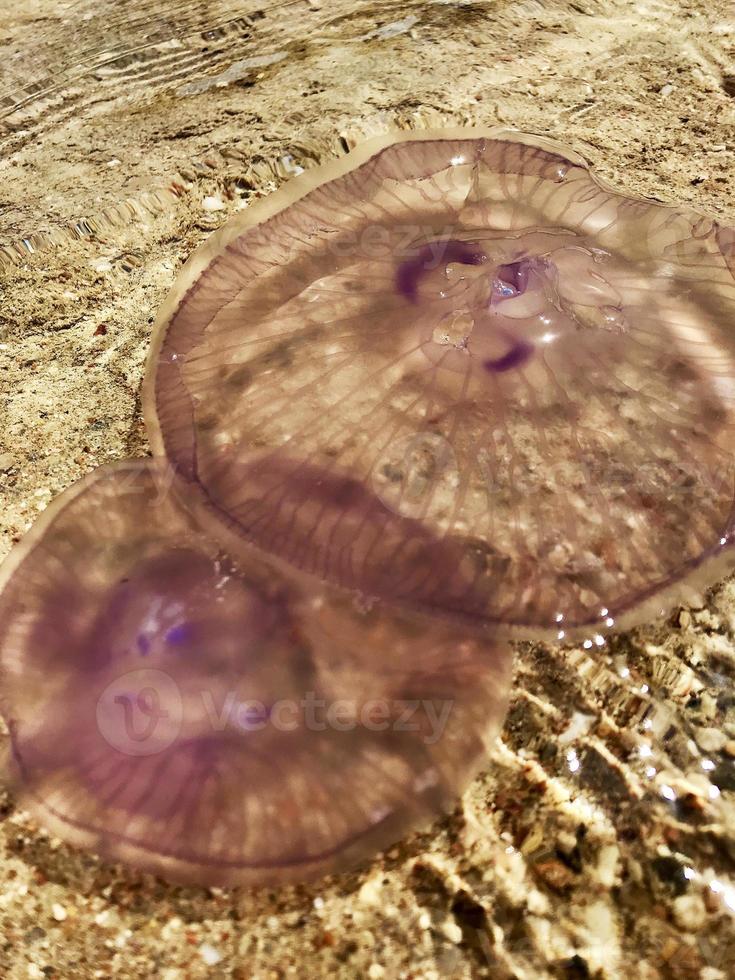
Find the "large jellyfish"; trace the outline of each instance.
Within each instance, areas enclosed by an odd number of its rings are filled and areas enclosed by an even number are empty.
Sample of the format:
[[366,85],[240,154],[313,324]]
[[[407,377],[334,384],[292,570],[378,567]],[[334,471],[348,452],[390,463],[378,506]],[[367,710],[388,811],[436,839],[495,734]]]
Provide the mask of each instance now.
[[[645,618],[731,566],[735,467],[735,295],[733,231],[687,209],[629,198],[596,178],[577,154],[548,140],[510,132],[464,130],[416,133],[377,141],[290,183],[227,224],[189,261],[159,319],[146,384],[146,413],[155,447],[191,485],[216,525],[336,584],[403,601],[423,610],[550,636],[583,627],[610,628]],[[396,575],[398,520],[420,552],[422,532],[446,545],[447,562],[439,569],[425,551],[425,577]],[[342,513],[332,491],[336,486],[369,489],[372,510],[356,522],[354,506]]]

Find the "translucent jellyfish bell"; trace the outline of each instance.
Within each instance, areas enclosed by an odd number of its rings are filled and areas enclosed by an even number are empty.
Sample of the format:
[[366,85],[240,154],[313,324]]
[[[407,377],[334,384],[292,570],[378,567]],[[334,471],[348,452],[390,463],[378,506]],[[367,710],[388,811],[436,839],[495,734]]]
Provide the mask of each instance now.
[[449,806],[477,770],[504,714],[511,661],[506,646],[380,607],[371,608],[303,576],[277,570],[256,557],[234,561],[201,532],[181,503],[170,469],[140,459],[100,469],[52,503],[3,566],[0,582],[0,705],[11,734],[12,766],[22,803],[58,836],[102,855],[173,878],[214,885],[290,881],[349,868]]
[[[374,141],[336,163],[304,175],[225,225],[189,262],[159,318],[146,386],[146,414],[154,446],[197,488],[214,523],[336,583],[396,598],[434,613],[458,615],[533,632],[556,633],[560,615],[568,627],[642,619],[731,567],[735,465],[735,291],[732,230],[696,213],[624,196],[594,177],[578,154],[546,140],[510,132],[442,131]],[[401,523],[446,544],[441,573],[446,584],[387,575],[396,553],[381,529]],[[326,474],[332,485],[362,486],[378,498],[382,519],[355,523],[355,508],[322,507],[311,473]]]

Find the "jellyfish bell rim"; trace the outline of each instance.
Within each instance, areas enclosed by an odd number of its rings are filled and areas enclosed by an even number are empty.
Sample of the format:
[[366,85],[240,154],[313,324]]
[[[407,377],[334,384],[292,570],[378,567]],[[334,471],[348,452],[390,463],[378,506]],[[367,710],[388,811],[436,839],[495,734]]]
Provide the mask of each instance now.
[[[213,862],[187,859],[117,836],[113,842],[109,841],[109,831],[97,831],[84,827],[80,822],[64,817],[25,787],[18,789],[23,808],[50,833],[74,849],[97,856],[105,864],[121,864],[132,873],[153,874],[172,884],[203,887],[244,888],[255,890],[308,883],[330,877],[351,877],[399,842],[415,834],[424,832],[438,821],[445,819],[450,810],[448,805],[442,813],[427,814],[407,830],[399,826],[392,830],[391,814],[378,823],[353,836],[346,845],[342,843],[329,851],[310,856],[299,863],[220,863],[212,876]],[[348,855],[352,847],[357,852],[354,858],[347,857],[347,867],[340,870],[324,867],[331,857]],[[482,772],[488,760],[481,760],[456,799],[460,799],[470,782]],[[364,849],[364,843],[372,835],[378,835],[378,844]]]
[[[730,539],[680,581],[655,588],[640,602],[616,615],[612,626],[605,626],[606,615],[588,623],[571,625],[561,622],[554,628],[490,622],[485,618],[408,606],[400,601],[368,596],[359,590],[335,583],[303,570],[245,538],[217,516],[211,514],[212,504],[202,487],[177,477],[198,500],[179,501],[179,505],[205,533],[212,533],[212,550],[232,553],[235,560],[255,559],[269,565],[277,572],[288,575],[303,587],[325,584],[337,594],[349,598],[375,599],[387,608],[419,621],[435,619],[503,641],[557,642],[561,645],[573,645],[596,633],[604,636],[626,631],[649,621],[660,620],[678,606],[690,604],[695,596],[713,585],[735,569],[735,538]],[[160,473],[175,472],[169,460],[153,457],[135,457],[106,463],[85,474],[53,499],[0,563],[0,598],[16,572],[39,544],[57,517],[80,496],[107,476],[127,470],[133,473],[139,472],[142,464]],[[7,724],[10,717],[0,688],[0,712]],[[562,630],[565,636],[555,639],[551,634]],[[0,681],[4,671],[0,665]]]
[[[678,607],[692,604],[698,596],[735,570],[735,533],[713,547],[711,554],[694,564],[686,576],[668,582],[653,584],[641,599],[615,611],[606,610],[587,622],[572,624],[562,621],[547,627],[489,619],[486,615],[439,609],[429,604],[415,603],[382,595],[374,595],[301,568],[243,535],[238,529],[237,521],[216,505],[200,482],[177,477],[176,493],[185,486],[189,494],[185,505],[197,523],[225,551],[238,560],[258,559],[307,588],[320,584],[353,601],[373,601],[393,612],[423,622],[433,620],[505,643],[529,641],[570,646],[578,645],[596,635],[609,636],[628,631],[649,622],[660,621]],[[173,464],[162,459],[161,464],[173,468]],[[613,625],[605,624],[612,614]]]

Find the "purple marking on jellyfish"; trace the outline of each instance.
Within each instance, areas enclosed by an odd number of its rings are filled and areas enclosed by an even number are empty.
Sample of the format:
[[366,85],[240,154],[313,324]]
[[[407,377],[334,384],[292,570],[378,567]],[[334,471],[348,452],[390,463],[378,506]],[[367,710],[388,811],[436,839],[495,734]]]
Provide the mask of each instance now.
[[190,639],[192,634],[192,624],[184,622],[176,625],[170,628],[166,633],[164,638],[166,643],[176,645],[183,643]]
[[415,257],[404,262],[396,269],[396,290],[413,302],[416,302],[418,282],[425,273],[437,267],[440,262],[450,263],[455,262],[467,265],[479,265],[488,259],[485,253],[477,250],[476,245],[455,240],[444,242],[435,242],[422,246]]
[[534,351],[533,344],[521,341],[515,343],[508,353],[499,358],[486,360],[483,364],[486,370],[501,373],[512,369],[518,367],[527,361],[532,355]]
[[150,650],[150,643],[149,638],[142,634],[137,637],[137,644],[139,651],[142,656],[147,656]]

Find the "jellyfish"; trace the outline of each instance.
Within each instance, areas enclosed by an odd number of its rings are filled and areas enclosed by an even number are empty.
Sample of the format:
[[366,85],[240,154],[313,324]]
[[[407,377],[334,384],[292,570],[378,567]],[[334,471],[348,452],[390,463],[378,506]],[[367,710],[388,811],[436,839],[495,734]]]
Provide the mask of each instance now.
[[179,881],[213,885],[282,883],[349,869],[449,807],[481,765],[504,714],[510,679],[509,647],[487,635],[426,621],[410,612],[369,603],[296,570],[270,563],[260,554],[231,556],[199,526],[195,509],[186,505],[188,487],[164,463],[134,459],[101,467],[55,500],[4,563],[0,580],[0,709],[10,731],[10,768],[20,802],[61,839],[114,860]]
[[[547,139],[508,131],[453,130],[392,135],[369,143],[338,161],[306,173],[227,223],[188,262],[158,318],[145,386],[145,413],[155,453],[166,458],[200,501],[210,532],[277,556],[339,587],[397,600],[422,613],[535,637],[628,626],[659,613],[732,567],[735,470],[735,292],[733,230],[692,210],[629,197],[595,176],[578,153]],[[400,575],[401,540],[410,540],[414,560],[427,568],[426,576]],[[336,487],[364,488],[371,502],[342,508],[332,491]],[[442,568],[431,556],[442,541]]]

